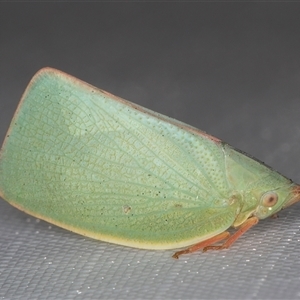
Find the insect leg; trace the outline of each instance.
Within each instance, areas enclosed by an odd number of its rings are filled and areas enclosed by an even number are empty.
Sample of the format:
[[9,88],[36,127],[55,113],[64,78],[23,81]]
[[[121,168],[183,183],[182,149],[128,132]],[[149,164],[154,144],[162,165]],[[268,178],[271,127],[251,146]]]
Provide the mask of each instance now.
[[176,259],[178,259],[180,255],[185,254],[191,253],[196,251],[200,249],[209,247],[209,245],[213,244],[222,240],[227,239],[230,237],[230,233],[226,231],[224,232],[219,234],[213,237],[206,240],[200,242],[186,249],[176,252],[172,257]]
[[247,219],[233,235],[229,236],[225,242],[221,245],[219,246],[209,245],[203,248],[203,250],[204,252],[208,250],[217,250],[226,249],[230,247],[236,240],[253,226],[257,224],[259,220],[257,217],[252,217],[248,219]]
[[[252,217],[248,219],[247,219],[233,235],[230,235],[230,233],[226,231],[211,238],[194,245],[186,249],[177,252],[171,257],[178,259],[180,255],[185,254],[191,253],[203,248],[203,252],[207,251],[208,250],[217,250],[226,249],[230,247],[236,240],[253,226],[257,224],[259,220],[257,217]],[[216,245],[211,245],[225,239],[227,240],[223,243],[224,244],[218,246]]]

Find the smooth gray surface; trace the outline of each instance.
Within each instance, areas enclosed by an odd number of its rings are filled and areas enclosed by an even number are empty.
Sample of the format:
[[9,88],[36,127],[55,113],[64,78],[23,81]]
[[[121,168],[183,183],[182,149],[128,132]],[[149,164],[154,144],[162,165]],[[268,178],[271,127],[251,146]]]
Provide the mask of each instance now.
[[[300,3],[234,3],[142,3],[55,3],[0,3],[0,139],[3,139],[21,95],[33,74],[42,67],[49,66],[60,69],[112,93],[195,126],[216,136],[264,161],[295,181],[300,183],[300,55]],[[176,261],[171,258],[173,251],[149,251],[127,248],[85,238],[29,216],[0,200],[0,299],[131,299],[135,298],[154,299],[300,299],[300,204],[283,211],[279,219],[262,221],[239,240],[231,249],[218,252],[194,253]]]

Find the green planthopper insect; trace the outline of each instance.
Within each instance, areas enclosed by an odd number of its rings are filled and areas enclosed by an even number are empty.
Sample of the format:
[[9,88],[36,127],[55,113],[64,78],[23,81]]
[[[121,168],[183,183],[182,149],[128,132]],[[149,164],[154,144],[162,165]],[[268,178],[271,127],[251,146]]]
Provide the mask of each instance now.
[[[99,240],[144,249],[173,249],[186,248],[175,253],[172,257],[202,249],[226,249],[240,236],[257,222],[300,200],[300,186],[258,161],[200,130],[107,93],[62,72],[51,68],[44,68],[35,75],[26,89],[11,123],[0,153],[0,196],[14,206],[27,213],[74,232]],[[238,228],[232,236],[226,230],[230,227]]]

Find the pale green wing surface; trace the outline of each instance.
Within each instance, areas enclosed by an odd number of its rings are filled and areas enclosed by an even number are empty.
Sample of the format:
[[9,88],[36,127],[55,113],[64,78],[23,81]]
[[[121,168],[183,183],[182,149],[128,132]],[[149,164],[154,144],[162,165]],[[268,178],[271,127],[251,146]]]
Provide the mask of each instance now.
[[220,142],[185,124],[145,109],[106,93],[61,72],[49,68],[41,71],[36,75],[24,94],[23,99],[13,120],[2,150],[0,165],[0,188],[2,195],[8,202],[29,213],[63,227],[88,236],[111,242],[144,248],[174,248],[188,245],[205,239],[223,231],[231,225],[236,217],[237,205],[229,205],[230,189],[225,174],[224,156]]

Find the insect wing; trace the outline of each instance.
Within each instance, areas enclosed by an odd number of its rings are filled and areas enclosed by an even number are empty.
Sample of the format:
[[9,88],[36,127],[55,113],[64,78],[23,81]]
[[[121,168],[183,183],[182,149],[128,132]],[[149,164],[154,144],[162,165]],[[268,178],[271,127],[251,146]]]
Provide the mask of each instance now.
[[48,68],[40,71],[33,79],[25,92],[12,122],[1,152],[0,171],[0,188],[2,197],[13,205],[30,214],[75,232],[106,241],[143,248],[162,249],[182,247],[206,239],[227,229],[235,219],[236,207],[228,203],[229,187],[226,176],[223,151],[218,140],[190,126],[146,109],[109,94],[61,72]]

